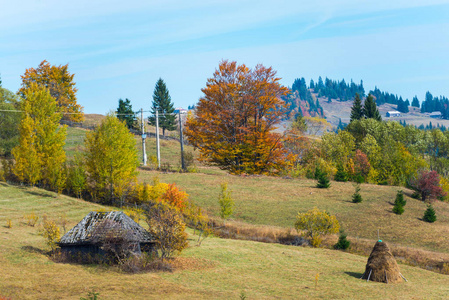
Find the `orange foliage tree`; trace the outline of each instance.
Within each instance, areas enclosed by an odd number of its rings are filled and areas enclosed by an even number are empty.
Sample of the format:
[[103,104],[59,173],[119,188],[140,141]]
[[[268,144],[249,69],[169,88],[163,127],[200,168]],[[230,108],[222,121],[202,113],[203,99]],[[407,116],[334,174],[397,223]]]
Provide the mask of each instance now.
[[273,69],[258,65],[252,70],[243,64],[238,66],[236,62],[229,62],[225,60],[221,62],[218,68],[202,90],[204,95],[199,101],[194,115],[188,118],[184,132],[191,144],[200,150],[200,160],[215,165],[232,173],[264,174],[279,172],[284,166],[287,153],[283,147],[281,134],[272,132],[285,114],[285,104],[280,97],[289,93],[288,89],[279,84],[280,78],[275,77],[276,73]]
[[68,120],[76,122],[81,122],[84,118],[82,107],[76,102],[76,95],[77,89],[73,81],[74,75],[68,72],[68,65],[52,66],[45,60],[43,60],[36,69],[32,68],[27,69],[22,77],[22,85],[18,93],[23,99],[26,95],[26,92],[31,86],[33,82],[48,89],[52,97],[56,99],[59,109],[59,111],[63,113],[63,120]]

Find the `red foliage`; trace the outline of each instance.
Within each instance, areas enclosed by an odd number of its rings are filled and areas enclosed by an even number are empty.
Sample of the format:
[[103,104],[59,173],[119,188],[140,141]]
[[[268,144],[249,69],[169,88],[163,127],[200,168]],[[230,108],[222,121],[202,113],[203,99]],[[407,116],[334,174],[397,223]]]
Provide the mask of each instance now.
[[354,166],[356,174],[359,174],[365,177],[368,175],[370,168],[371,167],[368,159],[365,153],[364,154],[361,150],[357,149],[354,158]]
[[172,206],[182,211],[185,209],[187,202],[188,195],[185,191],[180,191],[176,185],[174,184],[169,184],[167,189],[165,193],[161,196],[161,200],[166,202]]
[[442,189],[439,185],[439,174],[435,171],[429,171],[423,170],[419,175],[416,185],[416,189],[420,192],[422,196],[422,200],[424,201],[428,198],[426,197],[433,198],[441,196],[444,196],[445,194]]

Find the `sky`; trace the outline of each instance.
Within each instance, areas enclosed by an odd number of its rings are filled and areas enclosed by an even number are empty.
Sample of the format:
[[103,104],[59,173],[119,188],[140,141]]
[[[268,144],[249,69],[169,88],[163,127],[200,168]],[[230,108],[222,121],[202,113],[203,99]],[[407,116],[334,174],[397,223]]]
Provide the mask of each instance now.
[[71,1],[49,0],[0,0],[0,73],[3,87],[15,92],[19,89],[22,75],[28,67],[36,68],[44,58],[53,65],[69,65],[69,72],[75,75],[78,103],[84,107],[85,113],[107,113],[117,109],[119,99],[130,99],[134,110],[149,110],[156,81],[161,78],[165,81],[175,107],[184,107],[195,104],[202,95],[201,91],[222,60],[236,61],[251,67],[260,64],[273,67],[282,84],[290,87],[296,78],[304,77],[307,82],[320,76],[336,80],[363,82],[366,92],[375,87],[411,100],[416,94],[422,102],[427,90],[435,96],[449,96],[449,1],[429,0],[345,0],[247,1],[218,0],[214,1],[178,0],[151,1],[83,0]]

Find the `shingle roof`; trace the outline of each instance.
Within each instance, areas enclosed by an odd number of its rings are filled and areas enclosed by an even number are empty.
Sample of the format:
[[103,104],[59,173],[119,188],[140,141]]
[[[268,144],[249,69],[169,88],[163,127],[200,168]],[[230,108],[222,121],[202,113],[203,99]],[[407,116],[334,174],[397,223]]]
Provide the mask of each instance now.
[[119,223],[122,230],[130,230],[132,233],[134,241],[142,243],[154,242],[153,238],[148,231],[147,231],[121,211],[99,212],[92,211],[85,217],[74,227],[65,234],[60,240],[59,245],[63,246],[76,245],[90,244],[92,236],[92,234],[99,224],[106,220],[110,220]]

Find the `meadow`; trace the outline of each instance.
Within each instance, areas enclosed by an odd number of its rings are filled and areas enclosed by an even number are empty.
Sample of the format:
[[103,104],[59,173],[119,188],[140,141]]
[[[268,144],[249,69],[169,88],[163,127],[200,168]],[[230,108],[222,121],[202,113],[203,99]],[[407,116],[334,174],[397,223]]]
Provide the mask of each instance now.
[[[0,270],[2,277],[0,284],[0,295],[17,299],[79,299],[87,296],[89,291],[99,293],[99,299],[151,299],[155,298],[178,299],[237,299],[243,295],[250,299],[294,298],[371,299],[387,298],[402,299],[443,298],[449,293],[448,276],[400,264],[401,271],[409,282],[391,285],[360,280],[366,261],[365,257],[338,251],[215,238],[207,238],[200,247],[195,245],[195,238],[189,229],[190,247],[172,263],[176,266],[176,271],[138,274],[126,274],[112,267],[58,263],[51,261],[47,255],[48,248],[39,232],[43,215],[55,220],[68,219],[67,229],[73,227],[88,211],[109,208],[34,188],[11,186],[5,183],[0,183]],[[35,227],[28,226],[24,217],[33,212],[40,218]],[[13,223],[10,229],[6,226],[8,219]]]

